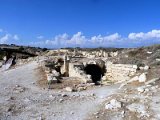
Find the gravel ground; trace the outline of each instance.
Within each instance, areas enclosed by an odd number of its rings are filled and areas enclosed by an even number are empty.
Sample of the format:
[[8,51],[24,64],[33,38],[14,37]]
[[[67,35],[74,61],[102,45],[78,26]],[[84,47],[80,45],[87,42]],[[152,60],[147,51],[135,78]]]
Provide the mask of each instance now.
[[80,92],[67,92],[52,90],[44,89],[38,86],[36,82],[37,81],[39,80],[41,75],[38,75],[37,71],[38,65],[36,62],[30,62],[30,63],[0,73],[0,120],[83,120],[87,119],[90,114],[96,112],[99,108],[100,104],[104,101],[106,97],[111,95],[117,92],[119,85],[106,86],[102,87],[97,87],[93,89]]

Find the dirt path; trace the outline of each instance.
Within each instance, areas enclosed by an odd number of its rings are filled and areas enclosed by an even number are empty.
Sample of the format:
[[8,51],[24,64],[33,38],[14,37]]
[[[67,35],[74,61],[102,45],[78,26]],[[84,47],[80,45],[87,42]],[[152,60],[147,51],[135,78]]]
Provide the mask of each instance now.
[[87,119],[88,115],[91,113],[96,112],[101,102],[105,100],[104,98],[116,92],[118,85],[109,86],[101,87],[90,90],[88,90],[80,92],[63,92],[51,90],[44,90],[36,85],[36,81],[40,78],[37,75],[37,70],[38,64],[35,62],[30,62],[30,63],[20,66],[15,69],[13,69],[3,72],[0,73],[0,120],[43,120],[41,119],[50,120],[82,120]]

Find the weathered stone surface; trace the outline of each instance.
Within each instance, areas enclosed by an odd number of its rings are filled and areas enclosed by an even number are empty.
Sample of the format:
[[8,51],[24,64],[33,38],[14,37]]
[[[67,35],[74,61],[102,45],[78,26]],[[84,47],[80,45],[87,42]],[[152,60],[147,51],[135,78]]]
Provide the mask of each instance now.
[[140,114],[142,115],[140,116],[148,116],[146,109],[144,105],[140,103],[133,103],[131,104],[125,107],[132,112],[136,112]]
[[125,64],[114,64],[111,62],[107,62],[106,65],[107,71],[106,75],[107,79],[108,79],[112,81],[128,81],[131,77],[132,76],[136,74],[137,69],[137,65]]

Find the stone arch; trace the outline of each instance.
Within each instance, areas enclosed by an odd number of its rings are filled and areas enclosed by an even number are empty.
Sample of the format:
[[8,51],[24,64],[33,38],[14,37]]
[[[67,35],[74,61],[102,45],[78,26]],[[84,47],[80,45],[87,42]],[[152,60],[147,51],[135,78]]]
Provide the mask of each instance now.
[[95,64],[87,64],[84,68],[85,73],[91,75],[92,82],[93,81],[96,85],[98,82],[99,80],[100,82],[103,75],[104,75],[104,71],[99,65]]

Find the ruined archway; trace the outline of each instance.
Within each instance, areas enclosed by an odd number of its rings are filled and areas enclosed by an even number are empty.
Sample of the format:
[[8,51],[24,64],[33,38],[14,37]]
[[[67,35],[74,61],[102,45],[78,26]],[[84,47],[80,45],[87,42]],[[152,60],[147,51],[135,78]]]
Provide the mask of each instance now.
[[86,67],[84,69],[84,70],[86,73],[87,74],[91,75],[91,78],[93,82],[97,84],[98,82],[99,81],[100,81],[102,76],[104,75],[104,72],[101,67],[95,64],[90,64],[86,65]]

